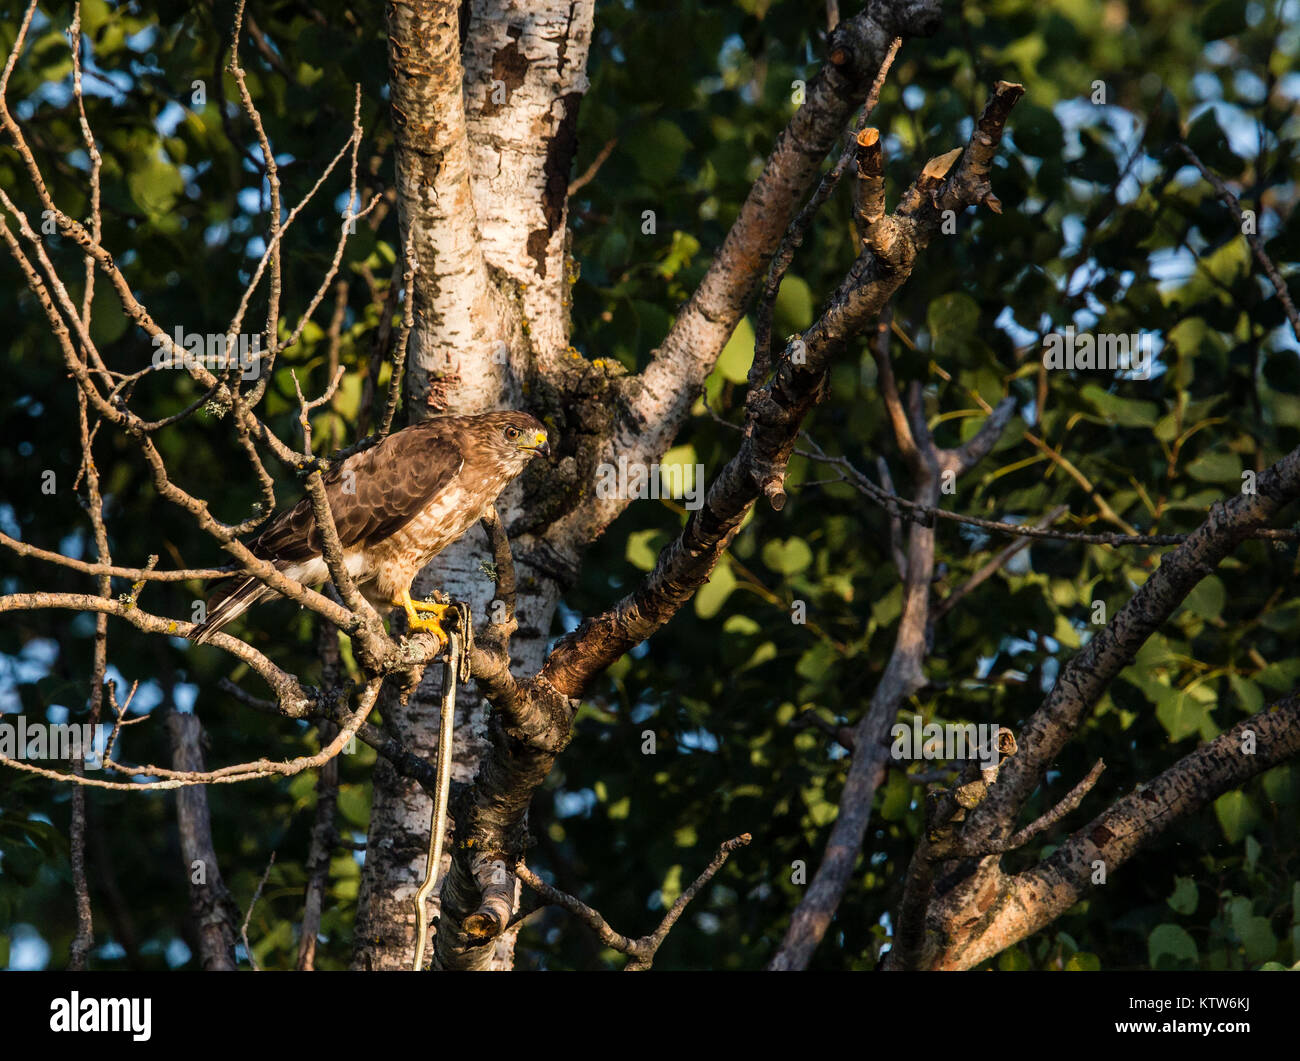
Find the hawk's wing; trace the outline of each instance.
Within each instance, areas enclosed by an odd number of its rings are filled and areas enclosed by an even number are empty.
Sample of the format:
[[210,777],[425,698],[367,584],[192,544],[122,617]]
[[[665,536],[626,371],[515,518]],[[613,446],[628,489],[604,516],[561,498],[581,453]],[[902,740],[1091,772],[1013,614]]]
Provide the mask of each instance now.
[[[324,475],[326,493],[342,546],[347,547],[382,539],[401,529],[426,507],[432,498],[454,480],[464,464],[464,455],[451,424],[429,421],[398,432],[372,448],[347,459]],[[322,543],[309,496],[269,524],[249,546],[261,558],[290,563],[305,561],[323,553]]]
[[[326,496],[344,548],[381,540],[404,527],[461,473],[465,457],[454,420],[431,420],[398,432],[367,451],[354,455],[324,475]],[[296,506],[277,517],[248,545],[258,557],[274,562],[282,570],[296,563],[311,560],[324,551],[309,497],[301,499]],[[223,626],[272,591],[250,576],[233,580],[211,597],[206,619],[195,626],[188,635],[197,643],[204,643]]]

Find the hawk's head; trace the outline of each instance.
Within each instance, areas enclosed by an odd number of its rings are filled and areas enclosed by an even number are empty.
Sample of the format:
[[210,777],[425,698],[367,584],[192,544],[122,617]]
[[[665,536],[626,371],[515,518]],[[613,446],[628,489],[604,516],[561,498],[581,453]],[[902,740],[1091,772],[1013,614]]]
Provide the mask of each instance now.
[[476,432],[479,443],[499,461],[517,474],[530,460],[539,455],[549,456],[551,452],[546,429],[535,417],[523,412],[511,411],[484,415],[477,419]]

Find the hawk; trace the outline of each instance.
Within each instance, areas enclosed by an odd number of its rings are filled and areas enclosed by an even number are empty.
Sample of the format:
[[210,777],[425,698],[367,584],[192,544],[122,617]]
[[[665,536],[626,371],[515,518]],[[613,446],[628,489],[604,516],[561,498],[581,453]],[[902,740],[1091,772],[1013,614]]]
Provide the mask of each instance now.
[[[486,514],[503,490],[536,456],[551,454],[544,426],[530,414],[512,411],[476,415],[435,417],[395,433],[373,447],[351,456],[324,474],[323,481],[348,571],[367,600],[376,608],[403,607],[411,631],[430,631],[446,642],[440,621],[451,605],[411,600],[410,587],[414,577],[434,556],[463,535]],[[248,546],[257,557],[273,562],[286,576],[308,585],[325,582],[329,576],[310,499],[305,497],[275,519]],[[207,617],[189,635],[200,644],[255,603],[276,593],[255,578],[243,577],[212,596]]]

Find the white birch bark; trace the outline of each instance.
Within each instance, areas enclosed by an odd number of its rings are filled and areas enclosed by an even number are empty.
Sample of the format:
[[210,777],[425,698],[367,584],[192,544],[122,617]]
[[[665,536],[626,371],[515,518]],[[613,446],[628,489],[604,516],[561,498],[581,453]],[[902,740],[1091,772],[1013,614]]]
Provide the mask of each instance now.
[[[471,5],[460,76],[456,3],[391,8],[394,101],[429,134],[430,144],[410,136],[398,149],[398,203],[403,238],[414,231],[419,265],[416,283],[416,317],[407,372],[408,408],[413,420],[440,410],[429,406],[430,394],[450,413],[525,406],[522,387],[540,362],[551,362],[568,349],[567,188],[578,102],[586,86],[586,61],[592,28],[593,4],[483,1]],[[431,801],[420,787],[381,762],[376,768],[366,864],[361,883],[353,963],[360,968],[408,968],[414,945],[415,923],[412,899],[424,876]],[[421,596],[437,590],[470,603],[476,623],[486,622],[494,589],[481,564],[492,555],[484,534],[474,529],[421,573],[412,591]],[[517,608],[519,628],[512,641],[514,668],[519,675],[540,669],[561,586],[521,564]],[[406,706],[381,705],[385,725],[415,753],[432,759],[437,741],[441,667],[430,667]],[[472,684],[459,691],[453,781],[472,782],[487,744],[486,705]],[[497,505],[507,528],[525,511],[524,488],[516,483]],[[493,967],[508,968],[513,958],[513,933],[496,946]],[[407,69],[412,75],[403,94],[395,89]],[[515,543],[517,556],[529,550],[527,536]],[[547,477],[542,468],[524,486]],[[414,57],[407,40],[420,45]]]

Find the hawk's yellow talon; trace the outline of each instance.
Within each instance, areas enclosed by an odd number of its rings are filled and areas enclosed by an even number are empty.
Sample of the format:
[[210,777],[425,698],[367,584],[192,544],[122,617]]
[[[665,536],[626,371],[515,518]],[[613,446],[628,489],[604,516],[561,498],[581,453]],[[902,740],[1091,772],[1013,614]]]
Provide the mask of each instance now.
[[[406,613],[408,629],[411,633],[420,632],[431,632],[439,639],[439,650],[449,642],[449,636],[442,626],[441,621],[444,615],[453,610],[452,605],[423,601],[415,601],[410,597],[409,590],[404,590],[399,599],[392,602],[395,606],[401,606]],[[431,618],[421,618],[419,612],[431,612]]]

